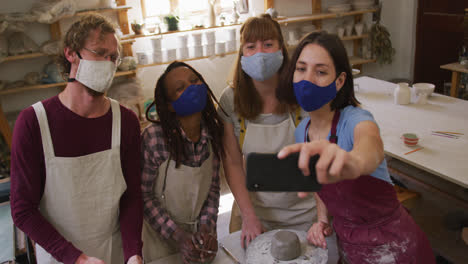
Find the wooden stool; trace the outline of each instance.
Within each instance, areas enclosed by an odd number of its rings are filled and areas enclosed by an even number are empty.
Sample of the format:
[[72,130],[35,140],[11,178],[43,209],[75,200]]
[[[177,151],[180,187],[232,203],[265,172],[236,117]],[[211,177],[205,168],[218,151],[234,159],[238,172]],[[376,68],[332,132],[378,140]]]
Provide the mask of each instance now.
[[420,194],[399,186],[398,185],[394,185],[395,190],[397,194],[397,197],[400,203],[404,205],[408,210],[411,210],[415,205],[417,201],[420,197]]

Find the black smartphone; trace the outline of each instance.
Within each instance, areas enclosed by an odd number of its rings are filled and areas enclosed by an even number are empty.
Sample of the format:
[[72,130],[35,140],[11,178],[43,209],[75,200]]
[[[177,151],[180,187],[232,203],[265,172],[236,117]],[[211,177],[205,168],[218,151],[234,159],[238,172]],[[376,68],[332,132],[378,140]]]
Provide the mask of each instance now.
[[315,166],[319,158],[319,155],[312,156],[309,162],[310,176],[304,176],[302,172],[298,167],[299,153],[293,153],[283,159],[278,159],[277,154],[257,153],[251,153],[247,156],[246,167],[246,183],[248,191],[263,191],[286,192],[315,192],[321,190],[321,185],[317,182]]

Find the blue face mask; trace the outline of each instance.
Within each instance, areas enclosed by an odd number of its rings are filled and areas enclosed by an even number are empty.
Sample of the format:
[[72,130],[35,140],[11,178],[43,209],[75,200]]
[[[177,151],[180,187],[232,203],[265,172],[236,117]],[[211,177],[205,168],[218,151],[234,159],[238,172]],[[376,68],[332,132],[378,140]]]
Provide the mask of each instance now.
[[293,84],[295,96],[298,103],[306,112],[310,112],[318,109],[325,105],[331,101],[335,98],[337,93],[335,80],[330,84],[328,86],[322,87],[312,83],[306,80],[301,81]]
[[241,64],[243,71],[253,79],[258,81],[262,81],[270,79],[274,74],[278,72],[283,62],[283,55],[280,49],[279,51],[272,53],[263,53],[259,52],[249,57],[241,56]]
[[191,85],[185,89],[178,99],[171,103],[176,113],[180,116],[187,116],[195,113],[200,112],[205,108],[207,97],[207,88],[206,84],[201,84],[197,85]]

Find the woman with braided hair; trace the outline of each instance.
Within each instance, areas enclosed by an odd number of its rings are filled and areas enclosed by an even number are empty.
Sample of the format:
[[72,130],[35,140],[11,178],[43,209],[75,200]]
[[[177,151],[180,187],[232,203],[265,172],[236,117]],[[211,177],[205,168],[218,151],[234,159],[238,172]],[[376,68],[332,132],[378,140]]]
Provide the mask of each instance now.
[[220,193],[220,180],[219,175],[220,161],[224,155],[222,146],[223,124],[218,115],[213,101],[218,102],[200,74],[188,64],[176,61],[170,64],[157,82],[153,103],[148,108],[155,104],[159,120],[150,120],[147,110],[146,117],[153,123],[145,129],[142,135],[142,191],[144,203],[143,253],[145,261],[149,262],[179,252],[184,263],[207,263],[213,260],[217,251],[216,225]]

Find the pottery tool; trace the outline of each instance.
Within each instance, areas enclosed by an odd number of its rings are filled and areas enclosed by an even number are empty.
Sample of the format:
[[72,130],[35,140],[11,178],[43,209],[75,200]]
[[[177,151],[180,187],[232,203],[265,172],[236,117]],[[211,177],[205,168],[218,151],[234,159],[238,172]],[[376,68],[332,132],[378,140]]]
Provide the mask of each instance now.
[[414,150],[410,151],[406,153],[404,153],[404,155],[411,154],[412,153],[423,149],[423,147],[419,147],[421,148],[418,148]]
[[461,135],[465,135],[463,133],[453,132],[439,131],[432,131],[438,133],[450,134]]
[[234,262],[234,263],[239,264],[241,264],[237,258],[222,244],[220,243],[219,245],[224,251]]
[[432,132],[432,135],[444,137],[458,139],[459,137],[460,136],[448,134],[442,133]]

